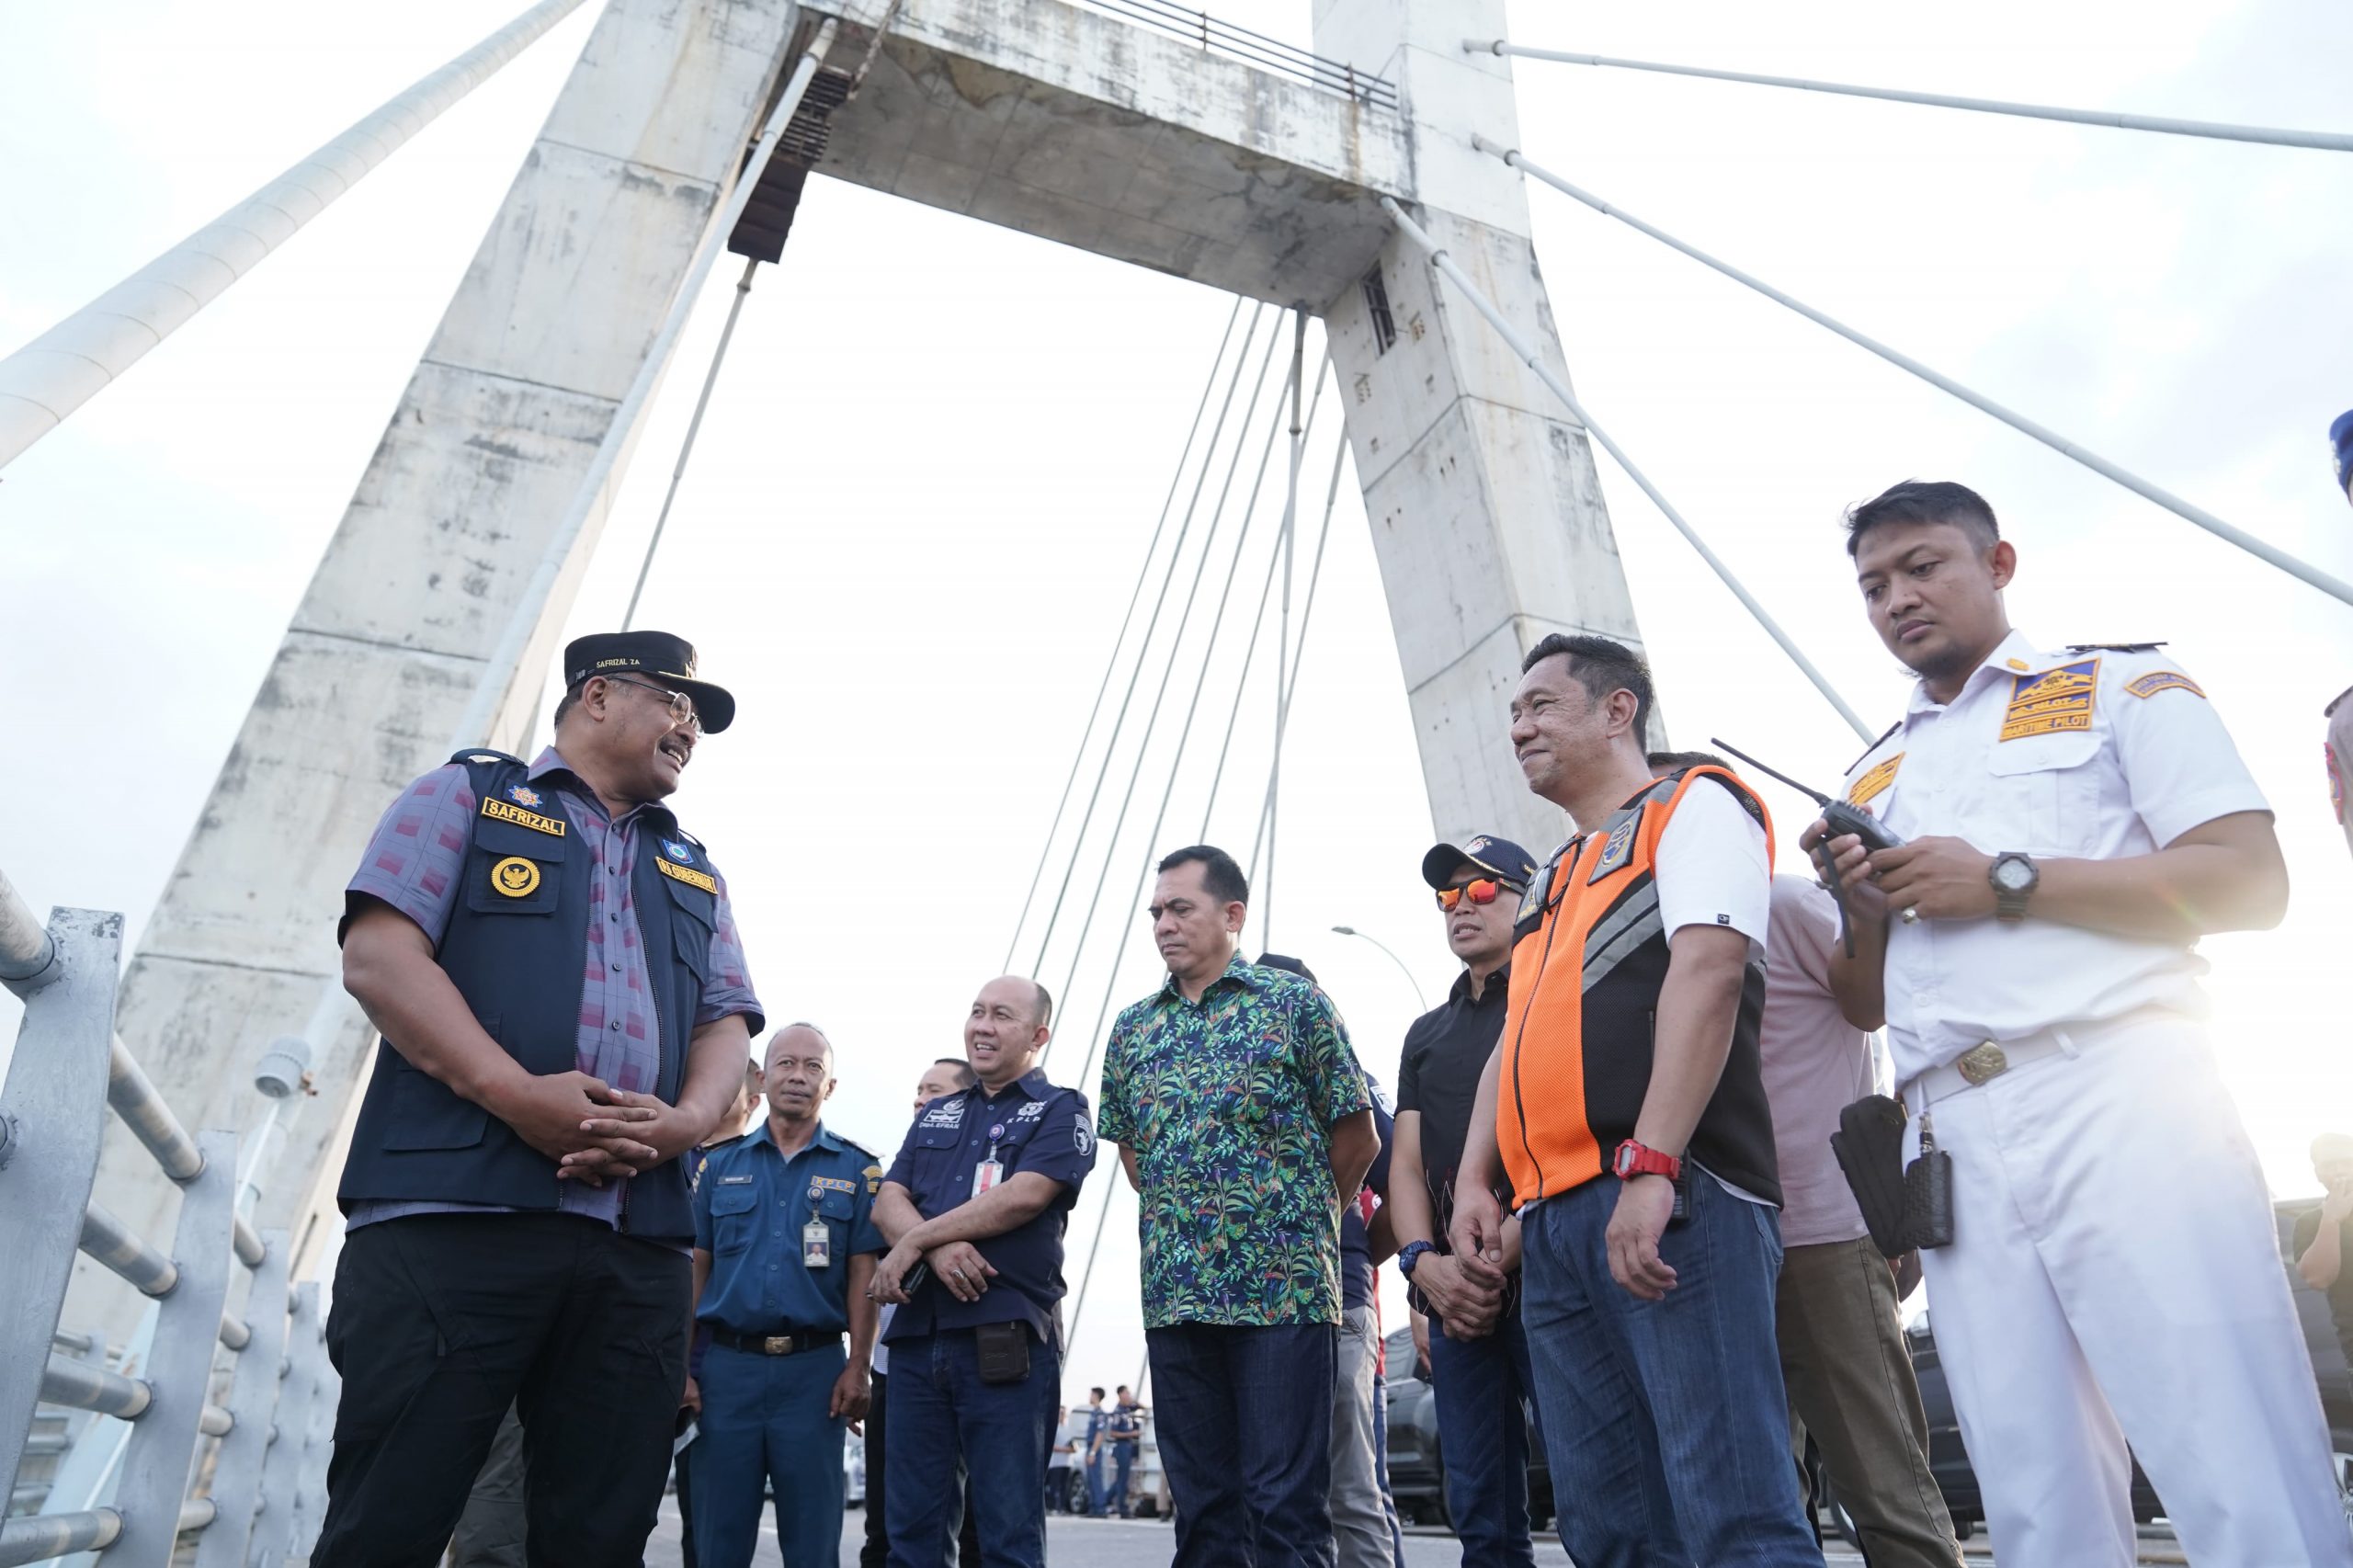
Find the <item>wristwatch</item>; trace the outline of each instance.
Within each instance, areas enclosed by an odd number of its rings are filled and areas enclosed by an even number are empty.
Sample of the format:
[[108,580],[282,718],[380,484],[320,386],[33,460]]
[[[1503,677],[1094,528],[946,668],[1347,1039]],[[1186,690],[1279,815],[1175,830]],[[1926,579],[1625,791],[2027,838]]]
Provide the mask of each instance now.
[[1647,1147],[1631,1139],[1627,1139],[1616,1146],[1612,1165],[1613,1173],[1622,1180],[1648,1175],[1664,1176],[1671,1181],[1681,1179],[1682,1159]]
[[1996,897],[1995,918],[2005,922],[2018,922],[2025,916],[2028,901],[2039,884],[2040,871],[2031,858],[2022,852],[2005,852],[1996,856],[1989,867],[1988,878]]
[[1402,1275],[1410,1281],[1415,1267],[1422,1256],[1436,1250],[1434,1244],[1425,1240],[1417,1240],[1407,1244],[1397,1253],[1397,1263]]

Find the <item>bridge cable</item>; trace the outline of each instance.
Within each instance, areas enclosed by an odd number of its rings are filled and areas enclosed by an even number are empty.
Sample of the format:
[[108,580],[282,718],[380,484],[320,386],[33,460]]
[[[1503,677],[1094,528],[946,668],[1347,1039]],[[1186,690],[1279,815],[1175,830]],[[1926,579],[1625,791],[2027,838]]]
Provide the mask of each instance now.
[[1167,599],[1186,540],[1190,531],[1209,469],[1242,379],[1244,364],[1265,308],[1262,301],[1253,311],[1244,341],[1235,357],[1232,376],[1169,559],[1159,595],[1138,647],[1138,664],[1131,673],[1072,846],[1071,853],[1030,971],[1034,975],[1041,971],[1074,875],[1139,683],[1145,657]]
[[620,624],[623,632],[631,629],[674,503],[698,437],[698,433],[759,262],[758,257],[747,257],[745,267],[734,289],[734,294],[688,426],[632,590]]
[[1573,415],[1588,434],[1605,449],[1699,553],[1768,633],[1867,744],[1877,737],[1779,625],[1617,444],[1589,415],[1566,385],[1544,362],[1540,352],[1478,289],[1449,255],[1390,197],[1382,197],[1380,203],[1403,233],[1428,255],[1432,265],[1446,276]]
[[[1134,759],[1105,847],[1105,857],[1074,944],[1063,994],[1074,984],[1086,946],[1095,927],[1111,866],[1118,858],[1120,839],[1146,762],[1214,545],[1219,533],[1245,447],[1241,435],[1250,428],[1266,385],[1266,370],[1271,364],[1279,339],[1270,333],[1266,356],[1260,369],[1203,541]],[[1046,1049],[1051,1053],[1053,1042],[1051,1039]]]
[[[1304,449],[1300,415],[1306,317],[1303,307],[1295,311],[1295,334],[1290,384],[1291,416],[1289,472],[1281,534],[1283,591],[1280,607],[1275,723],[1269,778],[1279,780],[1290,683],[1282,676],[1290,656],[1290,625],[1295,551],[1295,527],[1300,473]],[[1271,949],[1271,889],[1274,883],[1271,832],[1265,885],[1256,889],[1259,905],[1261,951]]]
[[[1348,453],[1345,434],[1336,451],[1324,516],[1307,588],[1297,642],[1293,650],[1289,675],[1290,689],[1286,693],[1282,710],[1286,725],[1291,698],[1295,693],[1302,658],[1313,609],[1341,477]],[[1270,770],[1266,798],[1262,801],[1257,826],[1254,833],[1245,881],[1255,875],[1262,837],[1270,841],[1273,820],[1273,800],[1277,780]]]
[[1237,296],[1207,379],[1146,553],[1140,564],[1136,582],[1047,835],[1033,878],[1009,940],[1002,970],[1008,971],[1051,852],[1052,846],[1072,795],[1088,745],[1106,702],[1108,686],[1119,665],[1119,653],[1132,624],[1138,604],[1173,508],[1173,503],[1218,380],[1218,373],[1244,301]]
[[1768,75],[1533,48],[1501,40],[1464,40],[1465,52],[1516,56],[1550,62],[1655,73],[2065,122],[2097,127],[2335,152],[2353,151],[2353,134],[2263,127],[2043,106]]
[[2339,600],[2353,605],[2353,585],[2252,535],[1892,347],[1871,338],[1747,273],[1615,207],[1523,156],[1474,135],[1474,145],[1604,215],[1609,216],[1767,297],[2047,446],[2084,466]]
[[[1134,903],[1157,859],[1156,842],[1175,793],[1182,754],[1206,686],[1219,634],[1243,559],[1274,437],[1283,427],[1283,411],[1279,403],[1278,415],[1261,456],[1257,478],[1245,511],[1215,616],[1199,663],[1195,684],[1156,816],[1146,840],[1146,850],[1131,904]],[[1078,1290],[1074,1294],[1066,1343],[1074,1345],[1108,1212],[1124,1183],[1108,1182],[1090,1240]],[[1122,925],[1123,935],[1113,955],[1097,1013],[1087,1037],[1089,1042],[1078,1082],[1085,1083],[1095,1063],[1097,1045],[1108,1046],[1102,1030],[1118,984],[1120,965],[1135,926],[1131,919]],[[1233,704],[1238,709],[1244,693],[1237,685]],[[1324,379],[1318,374],[1318,403]],[[1311,426],[1314,410],[1311,407],[1307,419]]]
[[[1241,710],[1239,699],[1230,713],[1212,778],[1198,839],[1206,842]],[[1244,679],[1246,684],[1248,671],[1255,666],[1255,657],[1282,556],[1279,553],[1271,556],[1244,661]],[[1332,493],[1328,497],[1323,527],[1328,534],[1333,501],[1336,495],[1339,465],[1344,460],[1346,436],[1342,433],[1342,451],[1336,454]],[[1312,614],[1316,574],[1312,573],[1301,627],[1303,640],[1307,614]],[[1324,535],[1319,534],[1315,562],[1316,574],[1320,572]],[[1333,368],[1328,357],[1318,371]],[[1253,846],[1254,868],[1256,842]]]

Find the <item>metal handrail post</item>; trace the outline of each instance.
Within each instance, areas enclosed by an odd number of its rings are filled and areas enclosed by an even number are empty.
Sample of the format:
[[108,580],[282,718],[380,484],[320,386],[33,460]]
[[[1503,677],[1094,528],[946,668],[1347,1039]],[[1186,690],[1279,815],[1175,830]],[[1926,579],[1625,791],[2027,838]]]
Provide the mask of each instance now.
[[54,981],[59,972],[56,948],[46,929],[4,874],[0,872],[0,982],[22,997]]
[[[290,1555],[292,1559],[309,1560],[323,1525],[326,1497],[326,1475],[331,1454],[335,1415],[339,1403],[341,1380],[328,1356],[324,1339],[325,1325],[313,1299],[310,1324],[296,1349],[307,1363],[313,1388],[296,1476]],[[306,1282],[302,1289],[315,1292],[317,1285]]]
[[241,1355],[228,1403],[234,1423],[216,1455],[210,1494],[218,1509],[214,1523],[199,1538],[193,1568],[245,1568],[271,1435],[282,1387],[280,1370],[288,1325],[287,1302],[290,1236],[283,1229],[264,1233],[265,1258],[254,1274],[245,1314],[250,1336]]
[[282,1353],[277,1367],[256,1366],[240,1369],[278,1381],[272,1431],[260,1472],[256,1517],[251,1520],[247,1554],[242,1561],[259,1568],[277,1568],[292,1554],[297,1496],[304,1447],[318,1392],[315,1375],[305,1347],[319,1342],[319,1288],[316,1282],[302,1282],[291,1290]]
[[121,917],[116,914],[59,909],[44,932],[55,949],[56,977],[28,996],[6,1085],[0,1091],[0,1128],[6,1128],[14,1156],[0,1173],[0,1256],[9,1260],[9,1287],[0,1293],[0,1476],[12,1493],[77,1251],[104,1131],[103,1104],[120,958]]
[[199,1434],[220,1424],[208,1416],[208,1389],[233,1258],[231,1237],[236,1186],[236,1136],[229,1131],[207,1131],[197,1137],[204,1168],[185,1186],[173,1251],[180,1271],[179,1285],[160,1305],[153,1344],[143,1373],[155,1399],[132,1429],[114,1504],[125,1521],[121,1537],[108,1551],[114,1568],[169,1568]]

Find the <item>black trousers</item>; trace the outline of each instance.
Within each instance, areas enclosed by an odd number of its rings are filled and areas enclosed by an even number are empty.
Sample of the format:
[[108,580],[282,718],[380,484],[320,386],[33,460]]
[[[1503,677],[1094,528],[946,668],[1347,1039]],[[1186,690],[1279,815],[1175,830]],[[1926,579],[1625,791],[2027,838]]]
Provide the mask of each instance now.
[[[887,1375],[878,1373],[872,1380],[872,1402],[864,1425],[863,1445],[866,1468],[865,1539],[859,1552],[860,1568],[886,1568],[890,1552],[885,1524],[886,1469],[885,1414]],[[982,1568],[982,1552],[975,1516],[968,1498],[959,1532],[959,1568]]]
[[317,1568],[430,1568],[441,1556],[510,1403],[522,1420],[529,1568],[636,1568],[657,1517],[684,1375],[691,1270],[687,1256],[575,1215],[533,1214],[424,1215],[378,1222],[350,1233],[339,1262],[327,1332],[328,1353],[343,1379],[324,1527],[312,1560]]

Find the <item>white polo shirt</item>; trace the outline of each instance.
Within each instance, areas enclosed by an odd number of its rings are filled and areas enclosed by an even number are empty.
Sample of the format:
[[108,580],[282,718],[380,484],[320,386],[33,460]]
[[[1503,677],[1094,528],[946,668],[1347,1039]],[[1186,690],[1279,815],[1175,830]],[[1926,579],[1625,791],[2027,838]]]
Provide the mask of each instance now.
[[[1990,855],[2017,850],[2040,858],[2111,859],[2150,853],[2192,829],[2229,813],[2269,810],[2210,700],[2162,650],[2135,653],[2098,648],[2042,653],[2014,631],[1945,706],[1916,687],[1903,721],[1847,773],[1845,798],[1871,811],[1904,839],[1954,836]],[[2202,1015],[2204,961],[2190,944],[2151,941],[2037,919],[2030,901],[2026,919],[1892,922],[1884,973],[1889,1049],[1899,1085],[1985,1040],[2016,1040],[2052,1027],[2102,1021],[2155,1004]]]

